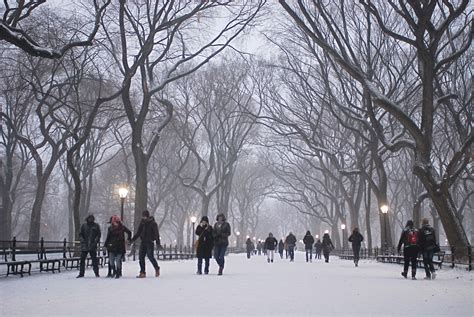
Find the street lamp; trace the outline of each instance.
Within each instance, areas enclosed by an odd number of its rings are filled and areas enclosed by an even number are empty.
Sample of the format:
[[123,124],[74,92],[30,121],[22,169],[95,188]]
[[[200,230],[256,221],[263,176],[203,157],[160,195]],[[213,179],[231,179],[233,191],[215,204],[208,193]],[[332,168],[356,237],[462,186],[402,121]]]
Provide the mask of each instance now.
[[319,235],[317,233],[315,236],[316,239],[319,239]]
[[193,236],[192,241],[193,249],[194,251],[195,239],[195,224],[197,220],[197,217],[195,216],[191,216],[190,218],[192,225],[192,238]]
[[325,234],[329,234],[329,230],[325,230],[324,232]]
[[118,189],[119,195],[121,202],[121,219],[123,223],[124,221],[124,203],[129,191],[128,190],[127,188],[123,187],[122,187]]
[[386,253],[388,253],[388,224],[387,220],[388,216],[388,212],[389,208],[388,205],[384,204],[385,205],[380,206],[380,211],[382,212],[383,216],[383,230],[384,232],[383,237],[384,235],[383,242],[383,246],[385,250]]
[[236,242],[236,246],[237,248],[240,240],[240,233],[241,235],[240,231],[238,231],[236,232],[237,238]]
[[345,224],[341,224],[342,236],[342,248],[344,249],[346,244],[345,241],[345,237],[344,233],[345,233],[346,226]]

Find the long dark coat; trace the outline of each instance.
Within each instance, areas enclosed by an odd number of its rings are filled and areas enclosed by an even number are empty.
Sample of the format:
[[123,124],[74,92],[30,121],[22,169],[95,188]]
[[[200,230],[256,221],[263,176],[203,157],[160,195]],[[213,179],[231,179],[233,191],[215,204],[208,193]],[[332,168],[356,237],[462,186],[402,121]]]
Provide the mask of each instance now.
[[195,231],[195,234],[198,235],[198,246],[196,252],[196,256],[199,258],[211,258],[212,256],[212,250],[214,246],[213,229],[211,225],[209,225],[205,228],[200,225],[198,225]]
[[100,226],[96,222],[89,223],[91,222],[87,222],[82,224],[79,235],[81,251],[97,251],[97,246],[100,240],[101,234]]

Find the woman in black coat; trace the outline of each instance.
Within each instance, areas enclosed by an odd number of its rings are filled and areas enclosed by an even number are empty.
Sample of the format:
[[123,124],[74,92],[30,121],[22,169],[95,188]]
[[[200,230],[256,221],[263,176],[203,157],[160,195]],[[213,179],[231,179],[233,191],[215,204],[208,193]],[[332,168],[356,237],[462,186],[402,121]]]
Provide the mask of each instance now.
[[196,253],[198,260],[198,265],[197,274],[200,275],[202,274],[202,264],[204,259],[205,263],[204,274],[208,274],[209,272],[210,259],[212,256],[212,251],[214,246],[213,231],[213,227],[209,224],[209,220],[207,216],[203,216],[200,223],[197,227],[195,233],[198,236]]
[[354,262],[356,267],[358,266],[360,249],[361,248],[361,244],[364,239],[358,228],[354,228],[352,233],[348,239],[348,241],[352,243],[352,247],[354,256]]
[[323,236],[322,246],[323,248],[323,254],[325,258],[325,262],[328,263],[329,261],[329,257],[330,251],[334,249],[334,246],[332,242],[328,233],[325,233]]

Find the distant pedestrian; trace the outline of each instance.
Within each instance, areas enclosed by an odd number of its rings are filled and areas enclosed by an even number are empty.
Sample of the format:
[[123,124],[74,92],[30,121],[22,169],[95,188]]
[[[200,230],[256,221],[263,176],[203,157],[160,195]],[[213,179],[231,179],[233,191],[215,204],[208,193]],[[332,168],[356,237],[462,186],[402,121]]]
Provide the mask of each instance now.
[[418,239],[418,231],[414,228],[414,224],[412,220],[408,220],[404,229],[401,234],[397,249],[399,254],[400,253],[402,245],[404,246],[403,254],[404,258],[404,269],[401,275],[405,278],[407,278],[408,270],[410,263],[412,268],[412,279],[415,280],[416,278],[417,261],[417,257],[419,252]]
[[110,276],[108,274],[107,277],[112,277],[119,278],[122,276],[122,259],[124,256],[126,251],[125,244],[125,232],[128,237],[128,241],[132,240],[131,239],[131,231],[126,227],[123,224],[120,217],[117,215],[111,216],[111,225],[108,229],[106,239],[104,244],[108,251],[109,255],[109,261],[111,268]]
[[202,265],[204,260],[205,264],[204,269],[204,274],[209,274],[210,259],[212,256],[212,251],[214,246],[213,227],[209,224],[209,220],[207,216],[203,216],[200,222],[195,231],[195,234],[199,236],[197,240],[196,256],[198,260],[197,267],[197,274],[200,275],[202,274]]
[[267,262],[270,263],[270,262],[273,263],[274,261],[274,251],[278,244],[278,242],[274,237],[272,233],[270,232],[268,237],[266,238],[265,243],[265,248],[267,251]]
[[260,257],[262,250],[262,244],[260,240],[259,240],[257,244],[257,252]]
[[306,258],[306,262],[312,262],[312,258],[314,239],[309,230],[308,230],[305,235],[303,239],[303,242],[305,246]]
[[229,242],[228,238],[231,234],[231,228],[230,223],[226,222],[226,218],[223,213],[219,213],[216,218],[217,222],[214,226],[213,234],[214,238],[214,257],[219,266],[218,275],[222,275],[224,267],[225,261],[225,255]]
[[90,255],[92,262],[93,270],[96,277],[99,277],[99,272],[97,254],[97,247],[100,240],[101,234],[100,226],[95,222],[95,217],[91,214],[86,217],[86,223],[82,224],[79,234],[80,244],[81,248],[80,269],[79,275],[76,278],[80,278],[84,277],[85,271],[85,262],[88,254]]
[[142,213],[142,219],[136,233],[131,240],[131,244],[140,237],[141,241],[139,251],[139,258],[140,272],[137,278],[146,278],[146,272],[145,257],[146,255],[153,266],[155,270],[155,277],[160,277],[160,268],[154,256],[154,243],[156,240],[156,244],[159,249],[161,248],[159,231],[158,226],[154,218],[150,214],[148,210],[144,210]]
[[249,237],[248,239],[247,237],[246,244],[247,258],[249,259],[251,258],[251,254],[253,253],[255,248],[254,244]]
[[280,258],[283,259],[284,247],[284,243],[282,239],[281,238],[278,245],[278,249],[280,256]]
[[429,220],[425,217],[422,221],[422,226],[419,232],[419,244],[422,254],[424,267],[426,275],[425,279],[436,279],[436,274],[435,269],[433,263],[433,259],[434,253],[439,252],[439,246],[436,240],[436,236],[435,231],[431,225],[430,227]]
[[296,244],[297,240],[295,236],[291,231],[287,237],[286,236],[285,243],[287,244],[289,257],[290,257],[290,262],[293,262],[294,260],[294,251]]
[[329,257],[330,253],[334,248],[334,246],[332,242],[328,233],[325,233],[323,236],[322,246],[323,252],[323,254],[325,258],[325,262],[328,263],[329,261]]
[[364,239],[362,235],[359,231],[359,228],[355,227],[352,233],[348,239],[348,241],[352,243],[352,246],[354,258],[354,263],[357,268],[358,264],[360,256],[360,252],[361,244]]
[[320,240],[321,239],[318,239],[314,246],[315,246],[315,251],[316,253],[315,258],[320,259],[321,259],[322,248],[322,244]]

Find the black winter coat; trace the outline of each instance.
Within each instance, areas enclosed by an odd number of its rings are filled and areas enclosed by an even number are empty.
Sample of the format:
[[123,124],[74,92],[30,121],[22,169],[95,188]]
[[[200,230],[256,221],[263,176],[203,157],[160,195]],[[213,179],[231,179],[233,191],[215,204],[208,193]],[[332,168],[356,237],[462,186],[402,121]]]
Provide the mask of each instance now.
[[430,225],[424,225],[418,232],[418,243],[422,251],[423,250],[430,251],[434,250],[437,246],[435,231]]
[[315,241],[314,240],[313,236],[310,234],[306,234],[303,239],[303,243],[305,244],[305,249],[307,250],[311,250]]
[[275,237],[267,237],[265,241],[265,249],[268,250],[275,250],[275,249],[278,244],[278,242]]
[[286,237],[285,241],[287,245],[293,247],[295,246],[297,241],[296,237],[292,234],[291,234]]
[[217,246],[228,246],[229,242],[228,238],[231,234],[231,227],[229,223],[228,222],[224,222],[220,225],[217,221],[214,227],[213,231],[214,241],[214,245]]
[[195,231],[195,234],[199,236],[198,239],[198,246],[196,252],[197,257],[200,258],[211,258],[212,256],[212,250],[214,246],[214,244],[213,229],[211,225],[204,227],[200,226],[202,225],[198,225]]
[[136,233],[131,240],[133,242],[139,238],[141,239],[142,243],[149,243],[155,241],[157,245],[161,245],[160,241],[160,237],[157,223],[153,217],[149,217],[145,219],[142,219],[141,223],[140,224]]
[[278,243],[278,247],[279,253],[283,253],[284,249],[284,245],[283,241],[280,240],[279,245]]
[[364,239],[362,235],[358,231],[354,232],[349,236],[348,241],[352,243],[352,247],[355,248],[360,248],[361,246],[361,244]]
[[328,234],[325,234],[323,237],[322,245],[324,254],[325,253],[329,253],[333,248],[334,250],[334,246]]
[[319,241],[317,242],[316,242],[314,246],[315,246],[315,249],[317,253],[320,253],[322,251],[322,247],[323,247],[321,242]]
[[255,248],[254,244],[251,240],[247,240],[246,243],[246,251],[249,252],[253,251]]
[[96,223],[92,223],[86,223],[82,225],[80,231],[79,236],[81,248],[82,251],[95,251],[97,250],[97,246],[100,240],[101,234],[100,226]]
[[125,232],[127,235],[129,241],[131,238],[131,231],[126,227],[121,224],[117,226],[111,225],[108,229],[107,236],[104,244],[108,251],[115,253],[123,254],[126,252],[125,245]]

